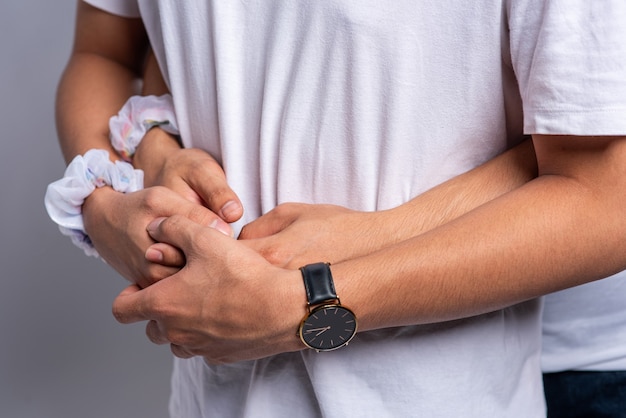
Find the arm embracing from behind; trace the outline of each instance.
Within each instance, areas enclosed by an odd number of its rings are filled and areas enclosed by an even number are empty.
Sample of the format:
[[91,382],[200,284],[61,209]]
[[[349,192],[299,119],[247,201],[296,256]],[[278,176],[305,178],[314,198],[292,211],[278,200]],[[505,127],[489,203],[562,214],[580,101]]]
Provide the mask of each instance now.
[[[534,135],[533,142],[537,158],[538,177],[518,188],[486,203],[450,222],[414,238],[364,257],[334,265],[334,275],[345,278],[337,283],[342,292],[356,296],[351,304],[365,308],[361,313],[366,328],[448,320],[488,312],[555,291],[603,278],[626,268],[626,193],[626,137],[586,137]],[[389,296],[371,303],[378,291]]]
[[[603,278],[626,268],[626,156],[626,137],[583,137],[534,135],[533,140],[538,170],[538,177],[422,234],[333,265],[334,284],[343,304],[352,308],[358,318],[360,331],[407,325],[429,323],[467,317],[503,308],[547,293]],[[115,300],[114,314],[122,323],[149,319],[147,334],[156,343],[171,343],[174,353],[183,357],[201,355],[214,362],[228,362],[254,358],[304,348],[294,334],[307,305],[300,271],[275,267],[240,241],[225,240],[213,231],[176,216],[151,224],[150,233],[154,238],[181,248],[187,258],[187,265],[174,276],[147,289],[129,288]]]
[[321,260],[333,263],[367,254],[418,235],[446,223],[491,200],[515,189],[536,177],[537,165],[532,141],[529,139],[478,167],[468,172],[451,179],[416,197],[405,204],[389,210],[373,212],[360,212],[337,206],[290,203],[283,204],[244,227],[239,238],[274,264],[289,268],[297,268],[305,264]]

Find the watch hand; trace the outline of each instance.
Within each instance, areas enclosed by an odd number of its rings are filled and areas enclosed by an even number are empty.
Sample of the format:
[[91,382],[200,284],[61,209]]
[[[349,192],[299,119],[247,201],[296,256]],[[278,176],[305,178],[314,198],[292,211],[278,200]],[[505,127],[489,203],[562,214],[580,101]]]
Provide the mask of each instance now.
[[318,336],[331,328],[330,326],[326,326],[326,327],[312,329],[308,329],[305,331],[308,335],[309,334],[313,332],[320,331],[315,335]]
[[316,337],[320,335],[332,327],[328,326],[326,327],[316,334]]

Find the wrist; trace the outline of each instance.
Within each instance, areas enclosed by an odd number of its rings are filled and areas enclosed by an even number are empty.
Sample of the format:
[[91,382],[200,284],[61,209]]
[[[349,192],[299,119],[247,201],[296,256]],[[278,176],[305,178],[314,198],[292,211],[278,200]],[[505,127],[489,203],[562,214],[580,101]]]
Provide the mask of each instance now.
[[380,282],[371,279],[371,274],[372,268],[364,262],[365,258],[362,257],[354,260],[350,260],[338,263],[331,266],[336,292],[341,299],[341,303],[349,307],[355,314],[358,319],[358,324],[359,332],[367,331],[381,327],[380,314],[376,312],[378,303],[385,300],[387,296],[383,297],[379,295],[387,295],[388,291]]
[[141,142],[138,146],[135,152],[132,163],[136,169],[141,169],[144,173],[144,183],[146,187],[153,186],[165,164],[166,158],[174,152],[181,148],[179,143],[177,137],[165,131],[159,127],[155,127],[148,131]]
[[137,149],[145,137],[153,128],[158,127],[174,135],[179,135],[179,132],[175,115],[172,97],[169,93],[161,96],[131,96],[120,110],[118,114],[110,118],[109,123],[110,139],[113,147],[125,161],[131,162]]
[[82,211],[84,230],[87,235],[93,230],[95,224],[107,217],[110,211],[106,203],[118,193],[110,186],[104,186],[95,189],[85,200],[82,206]]
[[301,322],[298,330],[298,334],[301,340],[306,346],[319,352],[324,351],[332,351],[347,346],[354,336],[357,330],[357,320],[353,311],[341,302],[340,297],[336,289],[329,263],[320,262],[306,265],[300,268],[303,285],[307,301],[306,308],[307,312]]
[[97,189],[110,185],[114,191],[125,193],[133,192],[143,188],[143,173],[139,170],[135,170],[130,164],[120,161],[112,162],[109,158],[109,154],[106,150],[92,149],[82,155],[76,156],[67,167],[63,178],[52,183],[48,186],[44,200],[46,209],[50,217],[59,227],[63,234],[69,236],[74,244],[84,250],[86,254],[96,256],[98,255],[85,231],[83,215],[83,205],[88,197]]
[[[299,270],[284,269],[272,267],[276,272],[271,274],[269,279],[263,281],[264,285],[267,286],[265,294],[271,295],[270,299],[264,302],[264,306],[272,307],[272,321],[273,325],[270,329],[277,334],[274,337],[281,347],[281,351],[296,351],[306,348],[298,335],[298,328],[301,321],[307,310],[307,301],[302,276]],[[279,287],[275,283],[280,283]]]

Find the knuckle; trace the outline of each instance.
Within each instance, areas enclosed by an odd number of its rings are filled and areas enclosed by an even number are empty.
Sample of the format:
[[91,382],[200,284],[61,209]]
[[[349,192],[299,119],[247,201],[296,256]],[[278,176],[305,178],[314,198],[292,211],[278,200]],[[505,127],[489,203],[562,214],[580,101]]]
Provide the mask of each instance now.
[[291,258],[291,254],[285,251],[280,248],[273,246],[268,246],[259,250],[260,254],[271,264],[277,266],[282,267],[286,266]]
[[195,205],[190,208],[187,215],[189,219],[201,225],[206,226],[210,226],[214,221],[218,217],[214,213],[202,206]]
[[178,231],[184,228],[186,220],[186,216],[179,214],[174,214],[161,221],[160,228],[165,231]]
[[120,309],[119,305],[114,304],[112,308],[112,313],[115,319],[120,323],[124,324],[128,322],[126,313]]
[[146,326],[146,335],[149,340],[153,343],[156,344],[163,344],[163,340],[161,336],[159,331],[157,322],[153,320],[150,320]]
[[166,338],[170,343],[180,347],[187,347],[193,345],[193,340],[190,336],[190,334],[179,330],[168,330],[166,333]]
[[174,344],[170,344],[170,348],[173,355],[179,358],[187,359],[193,357],[194,355],[190,352],[184,348],[176,345]]
[[182,176],[189,176],[199,172],[205,175],[208,173],[213,173],[217,167],[221,173],[222,170],[218,163],[205,151],[197,148],[186,148],[178,151],[169,158],[164,167],[171,172],[175,172]]
[[148,212],[152,212],[156,208],[162,203],[165,197],[166,192],[166,188],[162,186],[155,186],[145,189],[144,190],[144,195],[142,203],[144,210]]
[[188,155],[192,158],[188,165],[189,171],[194,172],[200,171],[201,172],[208,172],[212,173],[214,169],[214,162],[212,159],[206,158],[208,156],[201,151],[197,149],[189,149]]
[[281,255],[279,251],[272,247],[268,247],[270,248],[265,248],[261,250],[261,252],[264,258],[271,263],[271,264],[276,265],[281,262]]
[[184,148],[177,150],[173,153],[170,156],[164,163],[163,170],[169,173],[181,173],[187,170],[195,160],[197,153],[198,149]]
[[296,212],[300,204],[291,202],[286,202],[288,203],[282,203],[275,207],[272,211],[277,217],[281,218],[290,216],[292,213]]
[[175,315],[174,309],[168,301],[168,296],[157,290],[157,286],[146,289],[150,291],[145,293],[144,303],[148,307],[152,317],[159,322]]
[[146,263],[146,265],[143,269],[142,275],[143,277],[143,282],[152,284],[174,274],[178,270],[158,264],[152,263]]
[[206,190],[204,194],[204,198],[209,201],[206,203],[213,204],[219,206],[219,203],[228,200],[232,198],[232,193],[230,188],[226,184],[222,179],[222,182],[212,182],[210,187]]

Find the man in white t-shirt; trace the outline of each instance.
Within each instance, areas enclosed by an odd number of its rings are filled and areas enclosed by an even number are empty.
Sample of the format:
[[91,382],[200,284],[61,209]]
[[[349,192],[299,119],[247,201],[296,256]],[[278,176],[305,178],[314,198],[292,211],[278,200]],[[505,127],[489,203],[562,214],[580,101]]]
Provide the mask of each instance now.
[[[184,151],[170,138],[145,138],[145,153],[138,149],[134,164],[146,170],[146,184],[166,185],[126,195],[101,187],[83,205],[86,230],[101,255],[125,276],[149,287],[128,287],[115,302],[114,311],[120,322],[148,320],[147,335],[155,343],[170,343],[175,356],[171,416],[401,416],[532,417],[544,415],[540,368],[540,295],[607,276],[626,268],[625,247],[626,117],[625,51],[622,23],[626,6],[616,1],[597,6],[582,1],[450,2],[298,1],[289,2],[121,1],[93,0],[93,4],[130,20],[80,4],[75,49],[59,89],[59,134],[67,160],[92,148],[109,148],[106,122],[134,91],[149,40],[175,105]],[[334,332],[338,323],[307,314],[307,302],[324,307],[326,315],[347,314],[345,339],[350,339],[353,315],[359,329],[348,346],[338,340],[316,340]],[[247,240],[234,240],[199,223],[229,232],[225,223],[239,219],[232,227]],[[207,169],[210,181],[199,184],[200,175],[187,167]],[[524,139],[526,133],[533,141],[493,159]],[[181,198],[176,192],[206,204],[207,209]],[[332,350],[320,354],[304,345]],[[156,175],[162,168],[175,176]]]

